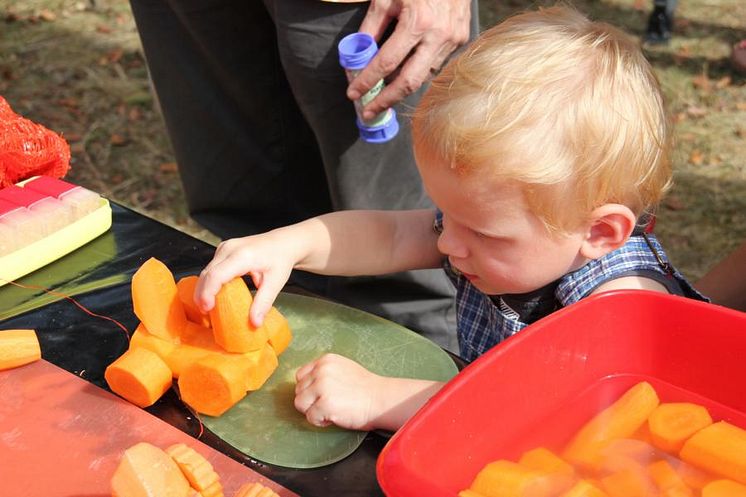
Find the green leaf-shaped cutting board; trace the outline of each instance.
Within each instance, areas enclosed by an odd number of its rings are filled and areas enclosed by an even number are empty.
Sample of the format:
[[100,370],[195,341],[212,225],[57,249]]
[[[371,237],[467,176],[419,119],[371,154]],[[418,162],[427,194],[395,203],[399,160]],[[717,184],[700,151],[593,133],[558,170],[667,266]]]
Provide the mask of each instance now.
[[278,298],[275,305],[288,320],[293,333],[292,345],[279,357],[279,366],[267,383],[258,391],[253,392],[220,417],[203,416],[202,420],[205,426],[225,441],[251,458],[275,465],[294,468],[315,468],[333,463],[352,453],[365,438],[366,433],[333,427],[315,428],[294,407],[295,372],[300,367],[328,352],[333,352],[353,359],[372,371],[382,375],[447,381],[456,374],[457,368],[449,356],[434,343],[399,325],[359,310],[315,298],[283,293]]

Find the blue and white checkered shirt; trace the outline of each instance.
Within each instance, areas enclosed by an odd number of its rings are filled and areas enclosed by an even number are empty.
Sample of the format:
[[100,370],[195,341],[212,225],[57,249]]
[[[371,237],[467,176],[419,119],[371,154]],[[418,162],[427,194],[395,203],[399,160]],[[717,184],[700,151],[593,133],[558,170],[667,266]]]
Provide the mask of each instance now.
[[[681,274],[668,264],[667,258],[660,244],[653,235],[631,236],[625,245],[599,259],[593,260],[577,270],[563,276],[553,285],[556,308],[568,306],[587,296],[603,283],[625,276],[638,275],[654,279],[666,286],[669,292],[701,300],[707,300],[692,287]],[[456,288],[457,330],[461,356],[470,362],[497,344],[526,327],[529,323],[521,321],[520,316],[498,296],[490,296],[481,292],[451,266],[446,258],[442,267]],[[442,214],[438,211],[434,226],[439,233],[442,229]]]

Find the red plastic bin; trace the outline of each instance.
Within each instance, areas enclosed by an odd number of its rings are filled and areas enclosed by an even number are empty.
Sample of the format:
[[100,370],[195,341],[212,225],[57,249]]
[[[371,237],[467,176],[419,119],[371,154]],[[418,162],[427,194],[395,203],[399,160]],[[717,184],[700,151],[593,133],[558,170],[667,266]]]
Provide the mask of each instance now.
[[605,293],[587,299],[549,316],[500,344],[466,367],[391,438],[377,460],[377,476],[384,493],[390,497],[453,497],[469,485],[483,465],[500,458],[517,459],[523,451],[539,446],[560,448],[580,426],[634,384],[645,379],[655,387],[662,401],[691,401],[706,405],[715,419],[725,419],[746,429],[746,313],[661,293],[625,290]]

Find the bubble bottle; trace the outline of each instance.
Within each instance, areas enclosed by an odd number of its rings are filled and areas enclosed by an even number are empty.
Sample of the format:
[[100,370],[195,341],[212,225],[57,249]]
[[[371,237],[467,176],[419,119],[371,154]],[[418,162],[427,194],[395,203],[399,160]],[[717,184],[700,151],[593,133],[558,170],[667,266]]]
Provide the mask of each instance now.
[[[366,93],[354,102],[357,118],[356,122],[363,140],[372,143],[383,143],[395,137],[399,130],[399,126],[394,109],[389,108],[368,120],[362,119],[362,111],[366,104],[373,100],[381,91],[385,85],[382,78]],[[340,64],[345,70],[348,82],[352,81],[367,65],[378,51],[378,46],[371,35],[357,32],[344,37],[338,44],[339,58]]]

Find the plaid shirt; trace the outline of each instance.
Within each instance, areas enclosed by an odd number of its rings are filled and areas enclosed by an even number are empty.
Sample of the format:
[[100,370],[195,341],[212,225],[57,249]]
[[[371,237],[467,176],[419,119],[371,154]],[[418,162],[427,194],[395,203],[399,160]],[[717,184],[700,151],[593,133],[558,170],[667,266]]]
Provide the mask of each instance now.
[[[568,306],[587,296],[603,283],[625,276],[640,275],[654,279],[666,286],[669,292],[701,300],[707,300],[692,287],[679,272],[669,265],[665,253],[656,238],[652,234],[643,236],[632,236],[625,245],[601,258],[590,261],[579,269],[560,278],[554,292],[558,308]],[[526,327],[527,323],[521,321],[514,311],[505,305],[500,306],[503,300],[485,295],[453,268],[446,258],[442,267],[456,288],[457,330],[461,358],[472,361],[495,345]],[[436,231],[442,231],[442,214],[438,210],[434,226]]]

